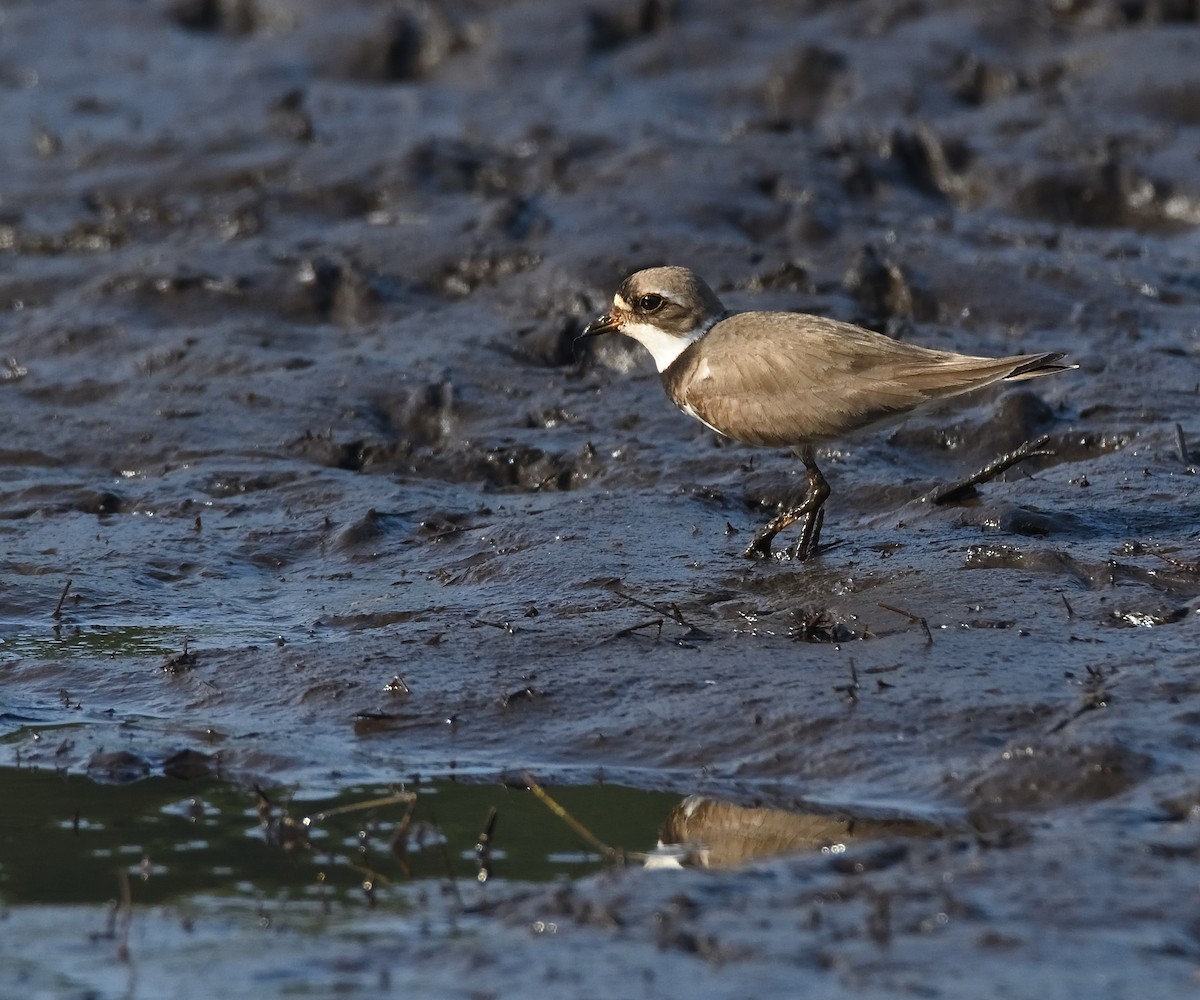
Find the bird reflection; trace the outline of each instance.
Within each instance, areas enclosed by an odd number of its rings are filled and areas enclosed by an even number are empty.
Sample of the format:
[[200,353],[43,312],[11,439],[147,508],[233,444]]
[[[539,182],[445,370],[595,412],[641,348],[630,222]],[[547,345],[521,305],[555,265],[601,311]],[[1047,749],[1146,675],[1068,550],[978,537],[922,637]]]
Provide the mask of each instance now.
[[745,807],[699,795],[693,795],[686,798],[670,812],[660,831],[659,848],[647,859],[647,867],[729,867],[753,859],[805,852],[822,851],[835,854],[844,852],[847,845],[859,840],[890,836],[927,838],[942,834],[945,827],[928,820],[905,818],[862,818],[843,813],[794,812],[781,809]]

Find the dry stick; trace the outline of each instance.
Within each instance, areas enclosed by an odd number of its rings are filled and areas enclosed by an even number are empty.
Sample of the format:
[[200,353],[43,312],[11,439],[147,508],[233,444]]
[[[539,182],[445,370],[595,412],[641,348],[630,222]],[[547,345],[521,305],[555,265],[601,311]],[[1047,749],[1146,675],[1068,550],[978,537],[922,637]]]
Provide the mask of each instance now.
[[491,806],[485,820],[484,826],[477,840],[475,847],[478,869],[477,879],[481,883],[485,882],[492,876],[492,850],[498,813],[496,806]]
[[501,622],[495,622],[482,619],[479,619],[471,623],[475,626],[489,626],[504,631],[508,634],[515,634],[516,629],[512,622],[507,621]]
[[56,620],[60,620],[62,616],[62,608],[71,587],[73,583],[73,579],[68,579],[64,587],[52,616]]
[[657,626],[658,630],[657,638],[661,640],[662,630],[665,618],[659,617],[620,630],[586,647],[583,651],[591,650],[617,639],[625,638],[643,629],[653,626]]
[[365,865],[349,860],[345,862],[348,868],[364,877],[365,882],[370,883],[371,888],[381,884],[385,886],[390,886],[394,883],[387,876]]
[[653,619],[623,629],[614,634],[613,638],[623,638],[643,629],[653,626],[658,626],[659,637],[661,637],[662,627],[665,619],[661,618]]
[[321,812],[306,816],[302,822],[306,825],[316,821],[321,821],[341,814],[390,805],[415,802],[417,798],[417,792],[395,792],[388,796],[345,805]]
[[908,618],[910,622],[919,623],[923,629],[926,637],[927,645],[933,645],[933,638],[926,619],[923,617],[893,606],[883,603],[879,603],[878,606],[883,609]]
[[838,692],[844,693],[851,704],[857,704],[859,700],[859,695],[860,685],[855,662],[853,657],[849,658],[850,681],[848,684],[835,687],[834,690]]
[[389,841],[388,847],[390,852],[400,866],[402,873],[407,877],[412,877],[412,869],[408,855],[408,834],[411,824],[416,802],[415,794]]
[[635,853],[629,853],[609,847],[572,816],[559,804],[527,772],[522,775],[522,779],[531,791],[544,805],[605,858],[611,861],[624,861],[629,859],[644,860],[647,855]]
[[1200,561],[1193,563],[1184,562],[1170,557],[1161,553],[1156,552],[1151,554],[1157,558],[1178,569],[1187,573],[1194,574],[1200,573]]
[[999,457],[971,476],[956,483],[935,490],[922,497],[923,501],[938,505],[961,499],[964,494],[973,487],[990,481],[1014,465],[1028,458],[1055,455],[1054,450],[1043,450],[1045,445],[1050,439],[1050,435],[1044,435],[1036,439],[1026,442],[1013,451]]
[[1048,732],[1052,734],[1059,732],[1088,712],[1107,707],[1109,696],[1104,689],[1085,695],[1083,702],[1078,709],[1052,726]]
[[612,588],[613,593],[633,604],[652,611],[662,616],[670,618],[683,628],[692,628],[682,617],[677,608],[673,605],[666,610],[651,603],[644,601],[629,594],[618,588]]
[[689,630],[693,637],[703,637],[709,635],[704,630],[684,619],[677,605],[673,603],[665,609],[652,603],[644,601],[631,595],[617,587],[611,587],[611,592],[635,605],[645,608],[670,619],[680,626]]

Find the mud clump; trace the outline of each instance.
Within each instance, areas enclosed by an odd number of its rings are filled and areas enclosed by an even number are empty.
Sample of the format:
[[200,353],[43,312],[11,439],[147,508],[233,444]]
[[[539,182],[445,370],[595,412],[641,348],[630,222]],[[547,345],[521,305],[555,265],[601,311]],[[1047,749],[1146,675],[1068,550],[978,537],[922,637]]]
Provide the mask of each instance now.
[[103,516],[119,513],[128,510],[129,505],[127,500],[117,493],[110,491],[101,491],[94,493],[86,494],[80,498],[78,508],[81,512]]
[[271,127],[279,134],[286,138],[302,143],[312,142],[315,137],[315,128],[312,115],[306,105],[307,93],[301,88],[292,88],[271,104],[268,110]]
[[1016,194],[1016,209],[1032,217],[1056,223],[1090,227],[1128,227],[1136,230],[1185,227],[1186,221],[1175,218],[1170,205],[1171,188],[1154,181],[1115,155],[1096,165],[1049,173],[1031,180],[1019,188]]
[[479,253],[466,256],[444,266],[436,281],[435,289],[450,297],[465,298],[482,286],[492,286],[505,279],[536,267],[543,260],[539,254],[502,248],[486,247]]
[[467,39],[454,23],[433,5],[422,2],[406,2],[393,9],[384,24],[382,35],[382,53],[369,48],[365,51],[368,74],[376,70],[384,80],[399,81],[420,79],[433,71],[454,54],[466,47]]
[[1100,745],[1025,747],[1006,752],[1002,763],[971,787],[972,804],[994,810],[1040,810],[1052,804],[1097,802],[1122,794],[1150,773],[1153,761],[1118,744]]
[[172,0],[166,7],[167,15],[181,27],[196,32],[219,32],[233,36],[248,35],[256,29],[259,23],[258,0]]
[[324,74],[332,77],[389,84],[422,81],[437,72],[446,62],[470,48],[473,33],[440,5],[414,0],[399,0],[391,4],[348,3],[332,7],[322,5],[306,10],[302,16],[304,33],[311,57]]
[[891,159],[901,168],[902,176],[922,193],[956,198],[966,194],[965,182],[961,176],[971,162],[971,152],[966,143],[960,140],[944,140],[927,126],[921,125],[911,132],[899,130],[893,133],[890,145]]
[[588,445],[577,455],[554,454],[535,448],[517,446],[489,450],[474,459],[473,466],[477,471],[475,475],[497,491],[567,491],[579,488],[599,471],[595,450]]
[[522,327],[514,331],[514,335],[498,342],[496,347],[523,363],[532,366],[553,369],[581,370],[594,362],[598,349],[603,345],[597,345],[593,339],[583,339],[582,334],[593,317],[582,309],[579,313],[554,316],[536,325]]
[[681,4],[676,0],[627,0],[623,4],[613,9],[588,9],[585,14],[586,46],[589,53],[600,54],[614,51],[640,39],[653,35],[664,30],[674,23],[678,17]]
[[502,151],[479,143],[453,139],[432,139],[416,147],[409,156],[409,168],[414,182],[432,193],[443,195],[469,193],[485,196],[507,194],[523,184],[523,176],[516,158]]
[[867,246],[862,248],[843,278],[843,286],[856,300],[864,312],[870,325],[878,325],[894,319],[927,321],[936,318],[937,306],[931,292],[894,262],[880,255],[874,247]]
[[92,780],[116,784],[126,784],[140,780],[148,776],[152,769],[150,762],[143,757],[131,751],[96,752],[87,762],[86,772]]
[[790,56],[769,78],[764,88],[764,99],[772,124],[777,128],[810,127],[820,115],[827,101],[837,100],[839,91],[845,92],[853,85],[848,70],[848,61],[842,53],[814,45],[809,45]]
[[364,552],[373,557],[377,555],[390,535],[392,527],[397,518],[388,515],[371,508],[361,517],[342,525],[333,536],[332,543],[336,549],[360,554]]
[[297,318],[303,317],[318,322],[331,322],[340,326],[351,327],[367,323],[376,318],[382,308],[400,297],[399,283],[392,277],[373,271],[349,258],[321,255],[302,262],[297,274],[298,290],[283,303],[282,311]]
[[449,441],[438,444],[423,444],[414,439],[387,441],[359,439],[337,441],[326,436],[308,434],[292,444],[293,453],[318,465],[371,474],[417,474],[453,483],[471,483],[491,491],[513,492],[567,491],[579,488],[599,474],[602,468],[595,451],[589,444],[573,455],[522,445],[489,445],[467,441]]

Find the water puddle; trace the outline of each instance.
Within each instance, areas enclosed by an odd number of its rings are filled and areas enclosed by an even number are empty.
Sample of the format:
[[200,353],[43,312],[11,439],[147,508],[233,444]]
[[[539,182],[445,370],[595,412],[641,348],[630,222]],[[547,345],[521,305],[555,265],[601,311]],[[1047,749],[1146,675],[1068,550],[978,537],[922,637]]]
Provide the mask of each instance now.
[[[535,883],[594,872],[605,863],[601,855],[524,788],[428,780],[404,787],[349,787],[332,796],[305,798],[302,792],[273,791],[265,794],[215,779],[185,780],[158,776],[117,786],[45,770],[0,768],[0,800],[21,806],[0,811],[0,899],[5,905],[101,903],[128,894],[137,903],[161,904],[196,897],[319,900],[381,895],[416,880],[440,880],[448,884],[499,879]],[[550,788],[551,796],[600,840],[636,853],[653,849],[662,822],[679,796],[616,786]]]
[[327,794],[281,789],[268,792],[209,777],[190,780],[161,775],[115,784],[47,769],[0,768],[0,799],[22,805],[0,813],[0,902],[7,906],[89,904],[118,899],[155,906],[203,899],[234,901],[376,902],[417,882],[435,880],[455,894],[467,885],[498,880],[535,883],[589,875],[615,860],[658,867],[725,867],[756,858],[806,851],[839,854],[853,841],[883,837],[931,837],[946,832],[940,823],[913,819],[873,819],[836,812],[800,812],[743,807],[713,799],[611,785],[536,787],[426,779],[403,786],[360,785]]
[[163,655],[179,652],[188,642],[192,642],[205,630],[174,625],[149,626],[131,625],[57,628],[23,622],[0,622],[0,657],[20,657],[38,660],[80,658],[93,659],[98,657],[117,658]]

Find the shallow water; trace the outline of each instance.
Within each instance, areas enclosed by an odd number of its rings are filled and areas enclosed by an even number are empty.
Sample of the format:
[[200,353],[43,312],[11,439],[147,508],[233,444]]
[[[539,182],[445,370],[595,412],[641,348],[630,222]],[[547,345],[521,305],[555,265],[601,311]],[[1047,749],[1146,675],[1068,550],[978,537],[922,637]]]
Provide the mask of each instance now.
[[[210,776],[209,762],[181,756],[168,765],[168,774],[114,785],[80,776],[11,768],[2,771],[4,800],[22,805],[6,814],[0,832],[4,859],[0,885],[8,906],[107,903],[128,893],[136,905],[203,905],[219,899],[319,901],[326,905],[409,903],[410,887],[428,880],[445,885],[445,891],[472,894],[483,881],[540,882],[597,872],[607,860],[525,789],[444,781],[415,781],[396,788],[347,786],[331,797],[306,795],[300,790],[262,793]],[[545,790],[596,837],[634,853],[653,850],[659,826],[677,800],[671,795],[603,785]]]
[[[189,783],[253,806],[252,787],[326,801],[403,781],[517,782],[525,770],[556,786],[668,796],[653,828],[684,795],[787,813],[913,824],[835,855],[814,851],[717,872],[612,870],[561,886],[508,885],[481,907],[425,898],[334,916],[298,911],[286,934],[260,928],[249,895],[238,915],[197,902],[192,922],[135,898],[126,942],[105,934],[105,904],[28,902],[5,895],[0,992],[52,996],[200,996],[213,974],[261,994],[500,993],[731,996],[805,990],[830,996],[1175,995],[1194,988],[1200,941],[1180,888],[1196,882],[1196,651],[1200,626],[1200,324],[1196,13],[1184,4],[801,4],[467,2],[438,6],[262,0],[217,3],[63,0],[7,4],[0,27],[0,308],[0,761],[41,788],[56,780],[109,813],[189,760]],[[826,449],[829,547],[811,564],[743,562],[738,552],[800,479],[790,455],[731,447],[672,410],[634,344],[573,342],[629,270],[664,262],[692,265],[732,307],[819,311],[934,346],[985,354],[1064,349],[1080,370],[915,418],[893,432]],[[1057,454],[1023,464],[961,503],[935,506],[920,498],[1039,433]],[[5,816],[26,816],[36,796],[21,790]]]

